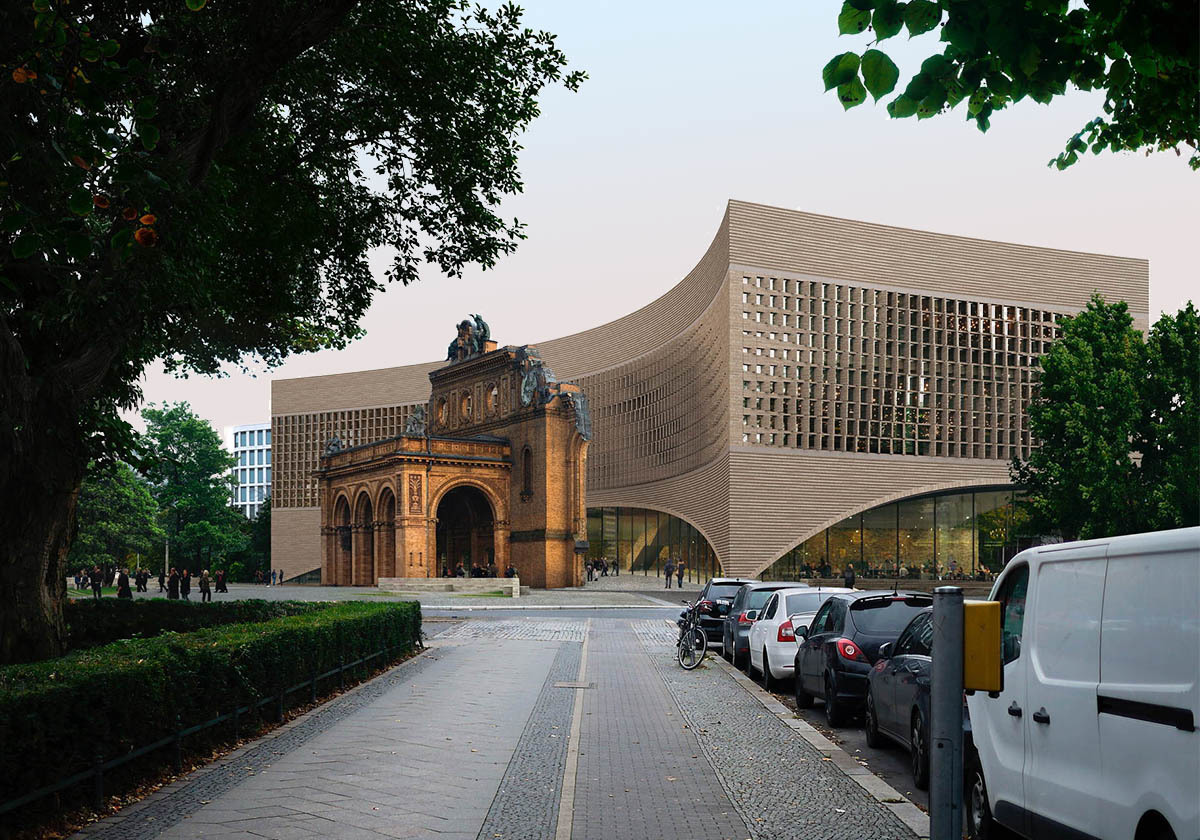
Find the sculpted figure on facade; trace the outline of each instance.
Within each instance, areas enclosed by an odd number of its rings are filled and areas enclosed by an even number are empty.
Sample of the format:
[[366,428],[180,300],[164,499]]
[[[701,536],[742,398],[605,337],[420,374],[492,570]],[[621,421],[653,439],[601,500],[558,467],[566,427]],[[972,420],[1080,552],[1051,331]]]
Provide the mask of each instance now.
[[447,361],[460,361],[480,354],[486,351],[486,345],[490,338],[490,327],[479,314],[473,314],[470,320],[465,319],[457,325],[458,336],[448,347],[447,356]]
[[327,442],[324,451],[324,455],[327,456],[343,451],[345,447],[339,436],[335,435]]
[[553,398],[554,393],[549,386],[558,382],[552,370],[544,363],[535,347],[523,346],[517,350],[516,364],[518,372],[521,377],[521,403],[524,407],[545,405]]
[[424,437],[427,433],[427,428],[426,409],[424,405],[418,405],[413,409],[411,414],[407,417],[404,434],[407,436],[418,437]]
[[474,323],[472,332],[473,354],[479,354],[486,351],[486,344],[490,339],[491,335],[489,326],[482,318],[479,314],[473,314]]

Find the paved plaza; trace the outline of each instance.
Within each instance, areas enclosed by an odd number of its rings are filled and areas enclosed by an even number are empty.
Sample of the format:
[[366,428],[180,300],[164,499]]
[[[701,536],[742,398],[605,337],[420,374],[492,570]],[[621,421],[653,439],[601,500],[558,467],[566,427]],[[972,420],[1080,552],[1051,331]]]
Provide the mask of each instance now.
[[559,617],[528,613],[498,620],[429,623],[429,650],[76,835],[106,840],[207,838],[445,838],[455,840],[773,839],[914,838],[927,834],[927,820],[914,806],[714,656],[698,670],[686,673],[671,660],[674,627],[664,618],[611,617]]

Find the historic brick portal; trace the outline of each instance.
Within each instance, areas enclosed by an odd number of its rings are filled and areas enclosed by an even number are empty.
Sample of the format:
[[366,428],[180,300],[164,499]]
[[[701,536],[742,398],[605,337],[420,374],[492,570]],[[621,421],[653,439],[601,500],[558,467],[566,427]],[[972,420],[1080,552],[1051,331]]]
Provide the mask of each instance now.
[[429,373],[433,388],[426,412],[416,411],[403,435],[345,449],[336,437],[328,443],[318,471],[323,546],[322,583],[340,585],[375,585],[380,577],[436,577],[462,563],[468,576],[475,565],[485,569],[493,562],[501,575],[511,561],[523,583],[541,587],[578,586],[582,581],[582,553],[586,551],[585,463],[591,431],[586,396],[574,385],[559,383],[533,347],[499,347],[487,339],[487,325],[477,318],[459,325],[459,338],[448,348],[449,365]]

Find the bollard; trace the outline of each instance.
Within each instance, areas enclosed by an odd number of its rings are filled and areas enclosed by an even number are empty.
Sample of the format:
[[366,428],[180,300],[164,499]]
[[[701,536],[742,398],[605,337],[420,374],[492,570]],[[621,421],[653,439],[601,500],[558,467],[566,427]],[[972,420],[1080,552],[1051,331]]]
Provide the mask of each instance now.
[[97,811],[103,811],[105,802],[103,780],[103,755],[101,749],[97,747],[95,755],[94,792],[94,806]]
[[930,703],[931,715],[930,823],[930,840],[961,840],[963,819],[963,595],[961,587],[937,587],[933,594],[932,674]]
[[176,714],[175,719],[174,759],[174,768],[177,773],[182,770],[182,726],[180,714]]
[[311,681],[310,702],[314,704],[317,702],[317,671],[315,668],[312,670]]

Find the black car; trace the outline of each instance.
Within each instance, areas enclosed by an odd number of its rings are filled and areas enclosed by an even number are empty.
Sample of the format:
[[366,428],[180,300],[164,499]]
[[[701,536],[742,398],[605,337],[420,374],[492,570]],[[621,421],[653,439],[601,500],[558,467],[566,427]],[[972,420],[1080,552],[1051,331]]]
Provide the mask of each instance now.
[[895,641],[917,612],[932,605],[932,596],[924,592],[869,591],[833,595],[824,603],[807,630],[797,630],[798,649],[795,660],[795,691],[798,708],[810,707],[815,696],[824,698],[826,717],[830,726],[840,726],[864,704],[868,676],[882,644]]
[[[697,603],[701,627],[705,632],[710,645],[721,644],[725,618],[729,613],[730,606],[739,589],[746,584],[757,583],[753,580],[730,578],[713,578],[708,581],[698,597]],[[686,611],[679,613],[681,622]]]
[[[920,789],[926,789],[929,781],[930,763],[930,694],[933,632],[932,607],[918,613],[900,635],[895,643],[886,643],[880,646],[878,659],[869,674],[865,713],[865,733],[867,744],[872,747],[882,746],[885,737],[910,750],[914,783]],[[963,698],[964,752],[969,755],[972,748],[970,720]]]
[[740,668],[746,668],[748,661],[749,650],[748,643],[749,631],[756,618],[749,615],[753,611],[761,611],[772,593],[781,589],[808,586],[804,583],[780,581],[747,583],[739,589],[733,600],[729,612],[724,621],[722,640],[724,658]]

